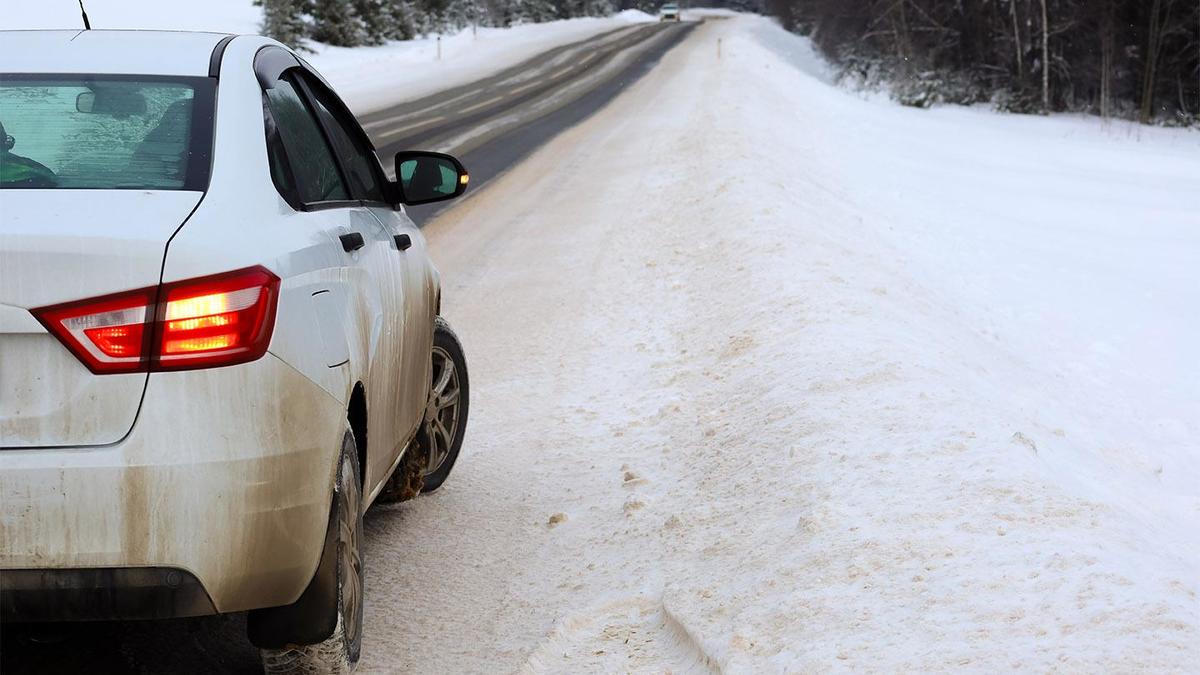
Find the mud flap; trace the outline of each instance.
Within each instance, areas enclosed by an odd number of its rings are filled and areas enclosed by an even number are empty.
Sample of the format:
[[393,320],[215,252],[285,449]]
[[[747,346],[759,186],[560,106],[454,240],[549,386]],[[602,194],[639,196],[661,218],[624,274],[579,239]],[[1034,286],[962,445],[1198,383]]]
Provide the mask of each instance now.
[[303,645],[319,643],[332,635],[337,625],[338,589],[337,566],[337,520],[338,496],[335,491],[320,562],[312,580],[296,602],[286,606],[253,610],[248,615],[247,632],[249,640],[254,646],[264,649],[281,649],[291,645]]

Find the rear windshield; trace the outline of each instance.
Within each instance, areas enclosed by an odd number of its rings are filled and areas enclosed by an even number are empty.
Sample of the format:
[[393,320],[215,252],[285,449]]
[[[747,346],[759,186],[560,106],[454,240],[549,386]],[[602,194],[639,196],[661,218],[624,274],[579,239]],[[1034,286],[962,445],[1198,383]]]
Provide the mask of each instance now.
[[56,76],[0,75],[0,189],[115,189],[204,190],[207,186],[211,149],[214,83],[206,78],[180,78],[89,75]]

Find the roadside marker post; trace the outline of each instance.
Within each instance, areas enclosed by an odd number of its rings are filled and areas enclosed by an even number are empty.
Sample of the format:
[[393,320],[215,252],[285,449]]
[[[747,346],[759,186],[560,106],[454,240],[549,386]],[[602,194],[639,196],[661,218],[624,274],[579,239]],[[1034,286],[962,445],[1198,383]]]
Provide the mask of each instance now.
[[722,39],[717,37],[717,59],[719,60],[721,59],[722,43]]
[[437,50],[437,59],[439,62],[442,58],[442,49],[441,42],[442,40],[440,35],[436,38]]

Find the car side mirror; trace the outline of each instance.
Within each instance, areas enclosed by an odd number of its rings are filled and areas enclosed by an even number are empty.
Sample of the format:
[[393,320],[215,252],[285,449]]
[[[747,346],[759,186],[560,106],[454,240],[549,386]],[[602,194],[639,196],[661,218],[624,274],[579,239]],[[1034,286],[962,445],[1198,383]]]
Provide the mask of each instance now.
[[400,152],[395,155],[396,190],[399,203],[407,205],[417,205],[431,203],[456,198],[465,192],[469,179],[468,172],[458,159],[446,154],[429,152]]

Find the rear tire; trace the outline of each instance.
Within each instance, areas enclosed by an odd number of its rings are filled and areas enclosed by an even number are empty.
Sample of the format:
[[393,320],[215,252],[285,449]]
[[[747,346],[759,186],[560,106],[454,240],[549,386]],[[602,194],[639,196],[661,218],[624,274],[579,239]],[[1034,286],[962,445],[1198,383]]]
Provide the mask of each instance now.
[[337,614],[333,632],[321,642],[305,645],[289,644],[279,649],[267,648],[260,649],[264,672],[270,675],[333,674],[340,675],[353,672],[361,653],[363,613],[363,572],[361,546],[363,496],[360,481],[360,468],[353,433],[347,428],[344,437],[337,470],[331,527],[338,528],[332,542],[336,563],[337,588],[335,605],[326,611]]

